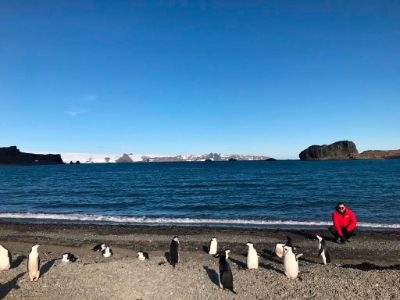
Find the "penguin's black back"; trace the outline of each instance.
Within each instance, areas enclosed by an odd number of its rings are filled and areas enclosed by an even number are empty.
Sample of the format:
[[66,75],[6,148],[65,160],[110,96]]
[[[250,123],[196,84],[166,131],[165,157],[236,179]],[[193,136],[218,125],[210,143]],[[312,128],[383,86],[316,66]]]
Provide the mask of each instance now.
[[331,259],[330,252],[329,252],[327,244],[325,240],[321,240],[320,242],[321,246],[320,253],[321,255],[322,251],[324,251],[326,259],[326,262],[329,263],[331,262]]
[[95,245],[92,249],[92,251],[98,251],[98,252],[102,251],[102,246],[101,248],[102,244],[97,244],[99,245]]
[[175,268],[175,266],[179,261],[179,244],[177,241],[173,240],[172,239],[170,246],[170,251],[169,256],[170,254],[170,261],[171,265]]
[[74,262],[78,259],[71,253],[66,253],[67,255],[68,260],[72,262]]
[[219,261],[220,281],[224,289],[228,289],[233,292],[235,293],[233,287],[233,277],[231,269],[229,263],[226,259],[226,255],[221,255],[219,259]]

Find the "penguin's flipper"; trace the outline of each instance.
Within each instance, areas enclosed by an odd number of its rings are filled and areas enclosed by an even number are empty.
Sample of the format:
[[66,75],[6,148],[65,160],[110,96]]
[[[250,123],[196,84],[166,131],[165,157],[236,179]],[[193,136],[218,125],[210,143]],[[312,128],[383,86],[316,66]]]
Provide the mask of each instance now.
[[302,254],[304,253],[299,253],[301,254],[298,254],[294,257],[296,257],[296,261],[297,260],[304,255]]
[[318,257],[322,254],[323,250],[323,248],[319,249]]

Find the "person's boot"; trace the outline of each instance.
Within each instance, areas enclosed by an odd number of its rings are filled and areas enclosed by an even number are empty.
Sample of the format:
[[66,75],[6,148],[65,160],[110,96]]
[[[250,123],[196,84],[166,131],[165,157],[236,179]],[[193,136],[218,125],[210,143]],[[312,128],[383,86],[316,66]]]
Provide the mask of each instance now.
[[339,236],[339,237],[336,238],[336,243],[340,244],[344,244],[345,243],[344,238]]

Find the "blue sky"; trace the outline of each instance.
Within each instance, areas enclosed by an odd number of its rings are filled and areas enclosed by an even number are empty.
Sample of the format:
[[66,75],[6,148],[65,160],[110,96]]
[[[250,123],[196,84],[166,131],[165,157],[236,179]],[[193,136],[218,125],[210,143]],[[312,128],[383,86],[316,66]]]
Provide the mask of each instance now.
[[296,158],[300,151],[312,144],[322,144],[347,139],[354,141],[360,150],[375,149],[400,149],[400,3],[396,1],[217,1],[52,1],[0,1],[0,146],[17,145],[21,150],[61,152],[134,153],[178,154],[218,152],[229,154],[260,154],[280,158]]

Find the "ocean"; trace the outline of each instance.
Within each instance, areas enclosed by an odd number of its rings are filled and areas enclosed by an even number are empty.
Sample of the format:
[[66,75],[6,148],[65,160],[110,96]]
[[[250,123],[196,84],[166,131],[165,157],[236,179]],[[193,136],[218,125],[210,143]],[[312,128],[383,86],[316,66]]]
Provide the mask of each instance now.
[[338,201],[343,201],[355,212],[360,228],[400,230],[400,160],[384,160],[380,161],[273,161],[201,162],[109,164],[97,164],[30,166],[0,166],[0,219],[10,221],[71,223],[200,226],[211,226],[289,228],[325,227],[331,223],[331,214]]

